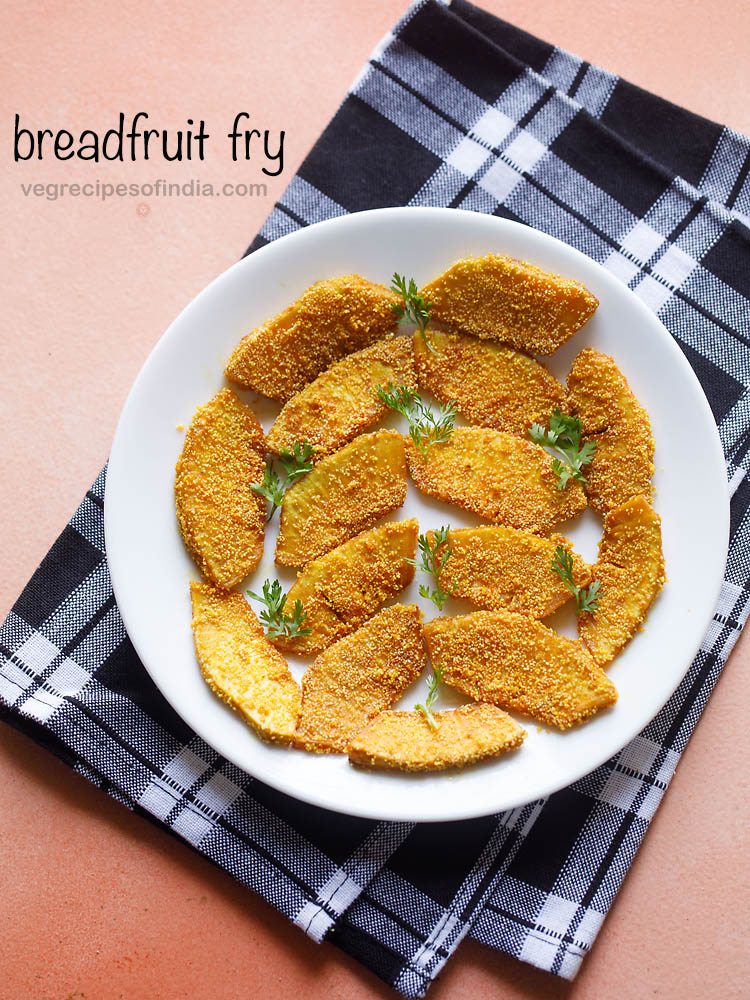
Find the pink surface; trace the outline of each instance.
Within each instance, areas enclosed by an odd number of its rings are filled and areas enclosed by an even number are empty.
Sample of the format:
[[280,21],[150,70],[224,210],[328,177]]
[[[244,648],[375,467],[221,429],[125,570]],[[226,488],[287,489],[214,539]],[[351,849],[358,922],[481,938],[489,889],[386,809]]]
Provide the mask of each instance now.
[[[153,4],[137,0],[126,5],[15,3],[5,7],[0,89],[6,130],[16,111],[39,127],[107,128],[118,111],[147,110],[158,126],[180,127],[188,116],[206,119],[210,131],[226,132],[236,111],[249,111],[257,127],[287,130],[286,168],[281,178],[269,179],[267,198],[175,199],[112,200],[39,200],[23,197],[19,181],[176,181],[257,182],[257,167],[232,163],[217,144],[203,165],[12,164],[6,141],[0,207],[6,243],[1,410],[3,477],[0,495],[4,571],[0,587],[0,615],[5,613],[104,462],[125,393],[152,345],[172,318],[209,280],[239,257],[374,45],[402,11],[404,2],[265,2]],[[0,733],[0,915],[0,998],[159,998],[305,995],[336,998],[391,996],[371,975],[332,947],[314,945],[265,904],[168,835],[124,810],[26,739],[2,726]],[[738,865],[748,831],[748,678],[750,640],[741,640],[591,956],[572,986],[468,941],[429,995],[522,998],[740,997],[748,980],[747,866]],[[749,7],[738,0],[721,0],[703,7],[687,0],[566,0],[542,5],[484,0],[486,8],[696,111],[750,133]]]

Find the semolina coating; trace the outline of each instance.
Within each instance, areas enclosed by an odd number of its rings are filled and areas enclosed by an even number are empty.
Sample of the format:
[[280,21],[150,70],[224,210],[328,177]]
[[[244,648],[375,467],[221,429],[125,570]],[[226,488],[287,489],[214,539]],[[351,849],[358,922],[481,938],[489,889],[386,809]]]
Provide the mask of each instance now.
[[408,439],[406,451],[410,477],[421,491],[442,501],[452,503],[489,521],[537,533],[547,533],[560,523],[580,514],[587,504],[580,482],[571,479],[564,490],[559,490],[550,455],[538,445],[517,436],[487,428],[457,426],[447,442],[432,446],[425,459]]
[[489,704],[472,703],[453,710],[435,713],[436,729],[432,728],[421,713],[413,711],[384,711],[374,717],[353,739],[348,749],[349,760],[352,764],[375,769],[393,769],[412,772],[437,771],[468,766],[518,748],[525,738],[526,731],[505,712]]
[[454,402],[457,410],[465,419],[473,424],[523,436],[534,421],[546,423],[549,414],[557,407],[565,411],[567,396],[565,388],[543,365],[527,355],[509,347],[460,333],[449,333],[428,327],[429,347],[420,333],[414,334],[414,351],[420,385],[443,403]]
[[396,604],[381,611],[354,632],[336,642],[317,658],[302,678],[302,708],[295,739],[296,745],[311,751],[325,753],[345,752],[354,737],[372,717],[392,705],[423,672],[426,659],[420,611],[417,606]]
[[585,720],[597,712],[614,704],[617,699],[616,688],[581,643],[560,635],[538,621],[510,611],[479,611],[465,616],[435,619],[424,630],[433,667],[442,669],[445,682],[478,701],[487,702],[509,711],[516,711],[546,725],[565,730]]
[[267,439],[269,450],[277,455],[283,450],[292,451],[295,441],[308,441],[313,447],[313,460],[317,461],[342,447],[358,435],[381,420],[390,410],[378,397],[377,387],[391,382],[405,385],[415,391],[417,386],[411,338],[399,337],[378,342],[335,363],[285,404],[269,432]]
[[[469,528],[451,529],[449,535],[451,554],[439,575],[441,588],[456,597],[466,599],[481,609],[490,610],[505,609],[539,619],[547,617],[572,598],[572,594],[552,568],[556,547],[561,546],[571,552],[573,560],[573,579],[579,587],[587,586],[592,580],[591,569],[572,548],[570,541],[558,534],[545,538],[526,531],[500,525]],[[438,551],[439,557],[445,549],[444,544]]]
[[294,734],[301,706],[301,690],[291,674],[284,658],[267,640],[262,627],[246,600],[238,592],[221,590],[209,584],[193,582],[191,586],[193,616],[192,625],[197,658],[204,678],[215,693],[243,716],[264,740],[290,742]]
[[575,413],[580,417],[584,432],[584,439],[596,442],[597,448],[591,463],[585,467],[587,497],[591,507],[602,515],[636,495],[651,499],[653,495],[652,477],[654,472],[654,441],[647,412],[637,399],[612,358],[588,347],[580,352],[573,363],[567,381],[571,402]]
[[261,425],[250,408],[244,405],[230,389],[223,389],[196,411],[186,435],[181,455],[176,465],[175,496],[177,517],[183,540],[204,577],[219,587],[231,588],[255,569],[262,558],[266,517],[266,502],[252,491],[251,484],[261,480],[264,470],[265,439]]
[[309,635],[290,637],[283,636],[273,640],[277,648],[298,655],[309,655],[318,653],[363,624],[388,600],[400,593],[413,579],[416,567],[408,561],[416,556],[418,525],[416,518],[401,522],[389,522],[365,531],[305,566],[288,592],[286,605],[291,608],[298,599],[307,615],[303,626],[311,631]]
[[594,613],[582,613],[579,618],[579,637],[601,667],[609,664],[640,628],[651,605],[665,582],[660,518],[644,496],[636,496],[606,514],[598,560],[593,569],[594,576],[600,583],[598,607]]
[[392,308],[400,300],[388,289],[354,273],[317,282],[310,287],[291,305],[243,338],[234,350],[224,371],[229,380],[284,404],[333,363],[348,354],[370,345],[396,331],[399,322]]
[[483,257],[464,258],[456,262],[437,278],[422,288],[422,295],[431,303],[430,316],[452,330],[504,343],[533,354],[550,355],[571,338],[591,317],[598,306],[598,299],[579,282],[545,271],[527,262],[500,255],[490,254]]
[[286,492],[281,505],[280,529],[276,549],[276,564],[296,567],[303,566],[375,524],[378,519],[400,507],[406,499],[406,469],[405,450],[402,436],[395,431],[381,430],[359,437],[334,454],[325,458]]

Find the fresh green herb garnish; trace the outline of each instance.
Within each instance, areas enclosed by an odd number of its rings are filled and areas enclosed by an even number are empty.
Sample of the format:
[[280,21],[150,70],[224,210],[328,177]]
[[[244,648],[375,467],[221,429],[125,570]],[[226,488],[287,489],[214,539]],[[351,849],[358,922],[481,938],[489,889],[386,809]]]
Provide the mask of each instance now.
[[600,582],[595,580],[587,587],[582,588],[577,585],[573,577],[573,559],[570,551],[562,546],[557,546],[552,562],[552,568],[575,598],[578,611],[594,613],[598,608],[598,601],[600,594]]
[[[432,544],[427,534],[418,535],[418,542],[419,560],[411,559],[406,560],[435,578],[436,588],[431,588],[424,584],[419,586],[419,592],[421,596],[432,601],[440,611],[453,592],[443,590],[440,583],[440,575],[452,554],[449,538],[450,525],[445,525],[432,532],[433,538]],[[438,550],[444,545],[443,553],[438,557]]]
[[557,477],[557,488],[563,490],[571,478],[583,483],[587,482],[581,468],[591,462],[596,450],[596,443],[591,441],[581,444],[582,426],[579,417],[565,415],[557,407],[550,416],[548,429],[537,423],[533,423],[529,430],[530,439],[539,445],[551,447],[561,456],[554,459],[553,470]]
[[298,478],[312,470],[313,466],[312,459],[313,447],[308,441],[302,442],[298,441],[294,443],[292,451],[282,450],[278,456],[285,473],[285,481],[282,482],[270,459],[267,459],[262,480],[258,483],[251,484],[252,491],[266,499],[271,506],[267,518],[269,522],[280,505],[286,491]]
[[421,712],[430,726],[434,729],[438,730],[438,724],[433,713],[432,709],[437,698],[439,687],[442,681],[443,669],[438,667],[434,667],[433,672],[427,680],[428,692],[424,704],[420,703],[414,704],[414,712]]
[[434,349],[428,338],[426,330],[429,319],[431,303],[420,294],[414,279],[394,273],[390,289],[401,298],[401,302],[392,306],[393,311],[399,319],[404,319],[415,324],[421,335],[426,346],[430,352],[434,353]]
[[447,442],[454,429],[456,410],[454,402],[449,402],[440,406],[437,415],[421,398],[419,394],[403,385],[394,386],[390,381],[386,387],[378,386],[377,393],[382,402],[405,417],[408,421],[410,437],[423,458],[427,459],[429,450],[434,444]]
[[263,595],[247,590],[248,595],[265,606],[259,617],[269,638],[306,636],[310,634],[310,629],[303,627],[307,616],[300,599],[294,602],[291,616],[284,612],[287,596],[283,591],[278,580],[266,580],[263,584]]

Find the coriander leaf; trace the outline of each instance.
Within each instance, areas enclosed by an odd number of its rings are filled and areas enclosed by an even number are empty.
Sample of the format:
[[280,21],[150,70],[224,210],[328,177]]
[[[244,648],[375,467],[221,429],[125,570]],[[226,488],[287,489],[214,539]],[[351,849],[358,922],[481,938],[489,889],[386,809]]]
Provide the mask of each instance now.
[[557,407],[550,415],[548,429],[536,422],[532,423],[529,429],[529,437],[536,444],[553,449],[557,454],[552,466],[554,472],[557,477],[557,489],[564,490],[571,478],[585,484],[586,480],[582,470],[584,466],[590,463],[596,451],[596,443],[591,441],[581,444],[582,424],[578,417],[563,414]]
[[267,459],[262,480],[258,483],[251,484],[251,490],[255,493],[265,498],[271,505],[270,510],[267,516],[269,522],[282,501],[285,490],[285,486],[281,482],[279,477],[270,461]]
[[292,451],[282,449],[279,453],[279,459],[284,469],[286,476],[286,487],[288,488],[294,481],[312,470],[313,466],[312,457],[314,449],[311,443],[307,441],[302,442],[296,441],[293,445]]
[[456,414],[455,404],[451,402],[440,405],[436,415],[417,393],[403,385],[396,386],[390,381],[386,387],[378,386],[376,390],[379,398],[386,405],[406,418],[409,425],[409,432],[411,439],[423,458],[427,459],[430,448],[435,444],[447,442],[454,430]]
[[429,352],[436,353],[428,338],[426,330],[429,319],[431,303],[420,294],[414,279],[394,273],[390,289],[403,300],[392,307],[395,314],[399,319],[404,319],[416,325]]
[[595,580],[586,588],[579,587],[575,582],[573,575],[573,560],[571,552],[563,546],[557,546],[552,562],[552,569],[560,578],[565,586],[574,597],[578,611],[592,613],[598,610],[598,601],[600,594],[600,582]]
[[438,667],[433,667],[433,672],[427,680],[428,692],[424,703],[419,703],[415,704],[413,710],[416,712],[421,712],[430,726],[437,731],[438,725],[432,710],[438,695],[438,690],[443,678],[443,669]]
[[[419,590],[420,595],[434,603],[440,611],[452,593],[443,589],[440,583],[440,575],[452,554],[452,550],[449,541],[450,526],[446,525],[432,532],[433,539],[431,543],[429,535],[423,534],[418,535],[418,547],[419,559],[406,560],[424,572],[433,576],[437,585],[433,588],[424,584],[420,585]],[[438,550],[443,547],[442,555],[438,556]]]
[[293,606],[293,611],[291,616],[285,613],[285,608],[287,597],[284,593],[278,580],[271,581],[267,579],[263,582],[262,594],[258,594],[252,591],[247,591],[247,595],[265,606],[259,617],[268,638],[291,637],[309,635],[311,630],[303,627],[307,615],[300,600],[296,600]]

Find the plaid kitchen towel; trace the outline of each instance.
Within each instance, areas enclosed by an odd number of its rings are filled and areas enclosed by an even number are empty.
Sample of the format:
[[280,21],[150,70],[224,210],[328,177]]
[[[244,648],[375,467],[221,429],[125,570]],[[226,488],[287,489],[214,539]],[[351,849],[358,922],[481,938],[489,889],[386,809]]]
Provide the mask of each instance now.
[[656,312],[692,363],[711,404],[725,450],[732,504],[730,556],[720,602],[699,654],[675,695],[646,730],[612,760],[568,789],[512,812],[455,824],[419,825],[382,823],[333,815],[286,798],[226,762],[182,723],[161,698],[133,652],[114,602],[104,552],[102,512],[103,472],[11,611],[0,632],[0,699],[5,719],[38,740],[115,798],[161,824],[272,903],[313,938],[331,940],[407,997],[421,996],[465,935],[570,979],[588,951],[641,842],[692,730],[748,614],[750,583],[750,483],[745,479],[750,449],[750,145],[746,138],[667,103],[460,0],[451,5],[417,2],[376,50],[335,116],[272,212],[251,250],[307,224],[345,213],[395,204],[453,206],[510,218],[544,230],[585,252],[623,281]]

